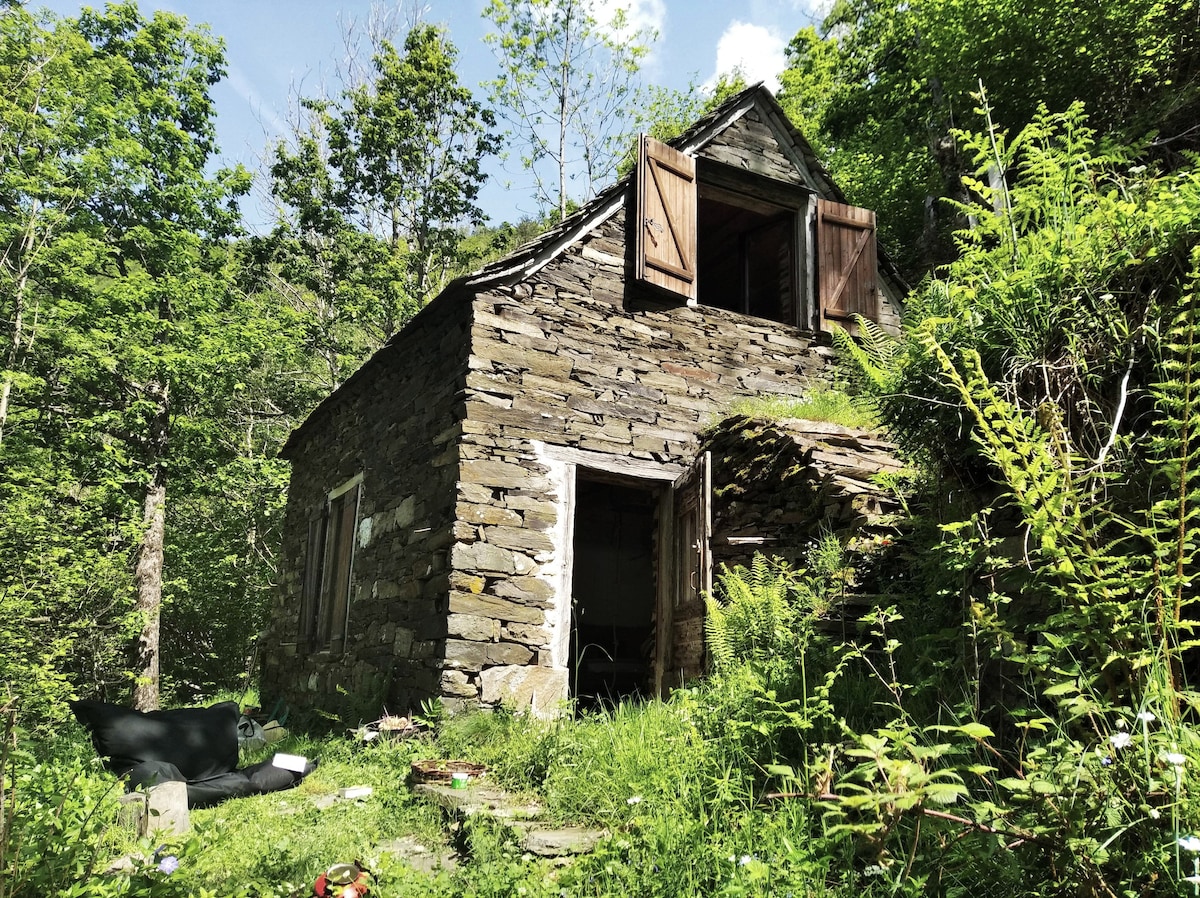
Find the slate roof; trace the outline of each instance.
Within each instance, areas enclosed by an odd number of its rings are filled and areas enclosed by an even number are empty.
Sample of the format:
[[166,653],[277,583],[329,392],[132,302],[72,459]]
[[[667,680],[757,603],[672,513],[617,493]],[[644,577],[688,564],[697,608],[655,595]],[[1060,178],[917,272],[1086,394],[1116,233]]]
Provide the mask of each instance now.
[[[474,289],[515,283],[546,264],[601,222],[620,209],[632,181],[632,173],[616,181],[557,225],[505,256],[486,265],[460,280]],[[774,124],[784,129],[815,182],[814,186],[820,195],[841,202],[847,201],[802,134],[790,122],[773,94],[760,82],[739,92],[697,120],[684,133],[666,143],[674,148],[690,155],[709,143],[730,125],[757,104],[762,104]]]

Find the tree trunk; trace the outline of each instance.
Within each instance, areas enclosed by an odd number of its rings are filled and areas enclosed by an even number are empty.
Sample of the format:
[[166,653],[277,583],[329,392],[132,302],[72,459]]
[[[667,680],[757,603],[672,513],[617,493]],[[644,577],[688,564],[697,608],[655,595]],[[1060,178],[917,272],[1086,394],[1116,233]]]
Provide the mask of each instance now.
[[18,261],[14,273],[13,308],[11,320],[11,337],[4,362],[5,372],[0,389],[0,443],[8,419],[13,377],[22,361],[22,342],[24,338],[24,318],[28,285],[29,270],[32,263],[35,230],[39,207],[35,202],[31,212],[17,254]]
[[167,475],[165,465],[169,419],[168,384],[151,383],[147,388],[147,394],[156,400],[156,410],[150,423],[149,460],[153,475],[145,494],[142,537],[138,549],[134,580],[136,591],[135,610],[142,616],[142,629],[137,643],[136,676],[133,697],[133,706],[141,711],[157,710],[159,706],[160,664],[160,616],[161,612]]

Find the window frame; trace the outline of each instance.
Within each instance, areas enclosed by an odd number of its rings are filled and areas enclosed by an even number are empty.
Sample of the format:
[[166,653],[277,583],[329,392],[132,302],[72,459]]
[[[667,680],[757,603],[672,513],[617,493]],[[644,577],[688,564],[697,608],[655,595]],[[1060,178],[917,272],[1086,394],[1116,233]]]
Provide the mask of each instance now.
[[[787,310],[782,289],[779,317],[762,317],[749,311],[747,277],[742,271],[741,308],[736,314],[795,327],[814,334],[838,328],[856,331],[853,317],[858,314],[879,324],[884,314],[884,287],[879,271],[875,212],[822,197],[810,186],[782,181],[703,156],[693,157],[642,134],[636,178],[634,269],[635,280],[656,292],[692,306],[703,305],[697,298],[703,287],[699,270],[704,263],[699,254],[700,204],[702,198],[765,216],[791,217],[790,306]],[[849,278],[854,296],[848,300],[841,285]],[[741,243],[754,228],[733,231]],[[844,228],[852,228],[847,245]],[[737,250],[745,265],[746,250]]]
[[[707,201],[743,210],[760,217],[760,221],[738,231],[737,265],[741,269],[737,275],[740,281],[737,309],[706,303],[699,299],[697,304],[712,308],[722,308],[764,321],[772,321],[804,329],[811,329],[810,297],[812,292],[811,266],[807,263],[809,251],[810,192],[781,190],[768,198],[770,181],[757,175],[739,172],[717,176],[715,167],[730,168],[719,163],[700,166],[697,194],[697,232],[702,232],[703,216],[700,205]],[[789,263],[787,275],[791,295],[788,303],[780,302],[781,309],[790,305],[790,313],[774,317],[765,317],[750,311],[750,284],[748,236],[776,226],[785,222],[789,227]],[[697,268],[697,296],[702,297],[706,289],[700,274],[707,264],[698,249]],[[703,243],[702,233],[697,241]]]
[[359,474],[326,493],[325,502],[308,520],[308,533],[303,544],[304,565],[299,630],[300,638],[314,651],[327,651],[334,655],[344,653],[349,623],[349,609],[361,503],[363,476]]

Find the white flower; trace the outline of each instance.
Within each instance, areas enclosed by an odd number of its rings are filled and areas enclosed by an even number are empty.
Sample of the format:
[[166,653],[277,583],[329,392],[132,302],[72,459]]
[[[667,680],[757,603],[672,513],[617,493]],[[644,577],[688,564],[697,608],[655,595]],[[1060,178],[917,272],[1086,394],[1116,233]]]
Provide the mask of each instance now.
[[1181,837],[1177,840],[1179,847],[1185,851],[1193,853],[1200,853],[1200,837],[1193,835]]
[[1112,734],[1108,739],[1114,748],[1119,750],[1129,747],[1132,742],[1132,737],[1128,732],[1123,731]]
[[753,857],[750,855],[744,855],[740,857],[738,862],[740,866],[747,866],[753,861]]
[[1137,714],[1137,719],[1143,723],[1146,724],[1156,721],[1155,715],[1149,711],[1142,711]]
[[632,806],[638,804],[642,801],[642,796],[638,795],[634,795],[627,799],[627,805]]
[[1162,759],[1171,765],[1178,767],[1184,765],[1186,761],[1185,755],[1177,752],[1164,752],[1162,755]]

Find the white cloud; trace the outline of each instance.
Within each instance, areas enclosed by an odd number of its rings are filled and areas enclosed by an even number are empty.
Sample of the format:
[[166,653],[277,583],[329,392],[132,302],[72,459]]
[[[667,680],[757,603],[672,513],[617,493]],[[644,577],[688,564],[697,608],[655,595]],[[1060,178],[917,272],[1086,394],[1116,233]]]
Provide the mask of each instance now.
[[735,69],[739,70],[750,85],[762,80],[770,90],[777,91],[779,86],[778,76],[786,66],[786,52],[787,40],[770,28],[734,20],[726,29],[717,42],[715,71],[712,78],[704,85],[706,89],[711,89],[722,74],[732,73]]
[[597,21],[606,25],[611,22],[618,11],[623,10],[626,17],[626,25],[614,35],[619,39],[627,39],[639,31],[648,31],[661,34],[666,20],[666,9],[664,0],[593,0],[593,15]]
[[792,0],[791,5],[792,9],[804,15],[815,19],[819,21],[828,15],[833,5],[833,0]]
[[234,64],[227,64],[227,75],[226,80],[230,88],[243,99],[261,124],[268,137],[272,139],[289,134],[291,129],[286,120],[275,111],[264,105],[262,98],[255,86],[246,76],[240,67]]

